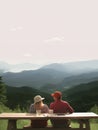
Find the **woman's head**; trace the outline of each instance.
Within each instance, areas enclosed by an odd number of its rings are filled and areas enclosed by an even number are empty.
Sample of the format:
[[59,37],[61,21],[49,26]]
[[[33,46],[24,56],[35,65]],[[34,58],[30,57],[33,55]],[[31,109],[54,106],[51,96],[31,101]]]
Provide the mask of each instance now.
[[46,98],[41,97],[40,95],[36,95],[34,98],[34,104],[39,104]]

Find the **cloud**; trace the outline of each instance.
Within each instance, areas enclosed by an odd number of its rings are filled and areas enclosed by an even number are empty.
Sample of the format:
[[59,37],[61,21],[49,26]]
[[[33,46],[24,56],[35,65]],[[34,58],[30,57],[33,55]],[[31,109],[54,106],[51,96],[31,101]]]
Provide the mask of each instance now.
[[28,53],[26,53],[25,52],[24,57],[32,57],[32,54]]
[[15,31],[19,31],[23,30],[23,27],[22,26],[18,26],[16,27],[12,27],[10,30],[10,31],[15,32]]
[[18,30],[22,30],[24,28],[22,26],[18,26],[17,29]]
[[64,41],[64,37],[54,37],[50,38],[44,41],[47,42],[63,42]]
[[16,31],[18,30],[15,28],[12,28],[9,30],[13,32]]

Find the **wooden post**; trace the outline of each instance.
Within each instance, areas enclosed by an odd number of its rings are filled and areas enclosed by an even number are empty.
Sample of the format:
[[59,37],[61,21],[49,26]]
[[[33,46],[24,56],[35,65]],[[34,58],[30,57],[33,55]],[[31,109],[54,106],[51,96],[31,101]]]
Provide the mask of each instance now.
[[86,130],[90,130],[90,125],[89,120],[85,120],[85,122]]
[[90,130],[90,124],[88,119],[81,119],[80,121],[79,119],[79,124],[80,124],[79,128],[81,129],[84,128],[84,124],[85,125],[85,129],[88,130]]
[[16,124],[16,120],[8,120],[8,125],[7,130],[15,130],[17,128]]
[[83,120],[80,119],[79,122],[79,128],[81,128],[82,130],[83,126]]

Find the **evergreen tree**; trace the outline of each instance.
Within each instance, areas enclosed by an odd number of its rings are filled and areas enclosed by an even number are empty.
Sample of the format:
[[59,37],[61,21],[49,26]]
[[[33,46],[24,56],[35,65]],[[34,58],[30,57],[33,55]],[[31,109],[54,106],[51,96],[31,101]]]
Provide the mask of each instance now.
[[0,103],[1,103],[5,104],[6,102],[6,87],[4,83],[2,81],[2,77],[0,75]]

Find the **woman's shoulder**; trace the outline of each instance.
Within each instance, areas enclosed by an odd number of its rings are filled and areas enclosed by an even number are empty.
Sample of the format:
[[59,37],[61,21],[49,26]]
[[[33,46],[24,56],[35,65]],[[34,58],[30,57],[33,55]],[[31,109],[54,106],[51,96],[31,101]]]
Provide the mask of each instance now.
[[42,113],[48,113],[49,109],[48,105],[46,104],[45,103],[42,109]]
[[34,107],[34,104],[31,104],[30,107]]
[[45,105],[43,106],[48,108],[48,105],[47,104],[43,104]]

